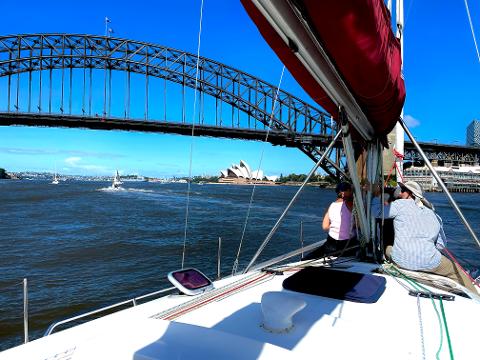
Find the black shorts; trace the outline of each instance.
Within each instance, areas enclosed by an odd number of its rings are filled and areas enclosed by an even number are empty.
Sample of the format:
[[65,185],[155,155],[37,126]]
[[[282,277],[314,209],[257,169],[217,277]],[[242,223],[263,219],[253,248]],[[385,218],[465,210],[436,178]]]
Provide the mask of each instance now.
[[[354,256],[357,254],[359,242],[355,236],[349,240],[337,240],[331,237],[332,236],[327,236],[327,240],[322,246],[306,255],[301,260],[309,260],[323,257],[331,255],[336,256]],[[347,248],[356,247],[353,249],[345,250],[346,246]]]

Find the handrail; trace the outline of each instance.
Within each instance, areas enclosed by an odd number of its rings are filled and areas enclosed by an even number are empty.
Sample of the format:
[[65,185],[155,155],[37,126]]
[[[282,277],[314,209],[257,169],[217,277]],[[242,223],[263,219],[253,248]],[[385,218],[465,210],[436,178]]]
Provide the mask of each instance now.
[[137,300],[139,300],[159,294],[177,289],[174,287],[170,287],[168,288],[162,289],[154,292],[137,297],[124,301],[111,305],[95,310],[82,314],[53,323],[49,326],[47,330],[44,334],[44,336],[49,336],[57,326],[65,324],[79,319],[99,313],[130,303],[135,307]]
[[303,221],[301,221],[300,224],[300,235],[301,251],[302,249],[301,254],[302,259],[304,255],[303,247],[304,247],[303,229]]
[[217,280],[221,279],[221,244],[222,240],[220,236],[218,239],[218,245],[217,262]]

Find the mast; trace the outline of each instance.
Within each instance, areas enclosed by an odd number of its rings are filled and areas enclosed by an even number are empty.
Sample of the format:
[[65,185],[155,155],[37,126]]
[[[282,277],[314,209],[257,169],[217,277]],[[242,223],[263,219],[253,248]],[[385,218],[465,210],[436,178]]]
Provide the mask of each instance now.
[[[403,72],[404,46],[403,36],[404,20],[404,7],[403,0],[396,0],[396,23],[397,27],[396,36],[399,40],[401,45],[400,49],[402,65],[402,74]],[[403,155],[404,153],[404,130],[400,123],[397,123],[394,129],[395,133],[395,148],[397,152]],[[395,158],[394,160],[397,165],[396,181],[398,182],[403,180],[403,159],[399,159]],[[401,117],[403,120],[404,112],[403,107],[401,113]]]

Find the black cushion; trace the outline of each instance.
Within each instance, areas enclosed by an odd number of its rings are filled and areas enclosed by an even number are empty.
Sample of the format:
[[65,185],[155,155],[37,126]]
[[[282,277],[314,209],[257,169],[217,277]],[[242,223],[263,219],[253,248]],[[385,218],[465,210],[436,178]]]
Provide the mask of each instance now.
[[386,278],[369,274],[364,274],[344,271],[321,267],[308,267],[285,279],[283,283],[283,288],[288,290],[326,297],[337,299],[363,303],[375,303],[385,291]]

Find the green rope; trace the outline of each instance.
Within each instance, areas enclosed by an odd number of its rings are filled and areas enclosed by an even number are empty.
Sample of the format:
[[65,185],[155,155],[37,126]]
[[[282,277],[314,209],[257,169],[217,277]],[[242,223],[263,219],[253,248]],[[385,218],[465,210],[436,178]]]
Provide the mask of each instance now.
[[[442,317],[441,317],[434,300],[431,294],[431,291],[423,286],[413,279],[404,274],[394,265],[390,263],[390,265],[396,272],[398,274],[417,291],[420,289],[429,294],[430,299],[434,308],[440,328],[440,342],[439,347],[436,354],[436,358],[440,360],[440,353],[442,349],[443,345],[443,332]],[[449,335],[446,321],[446,317],[444,312],[442,300],[440,298],[440,303],[442,311],[443,319],[445,326],[446,333],[449,346],[450,353],[450,357],[452,360],[454,359],[451,345],[451,341]],[[392,274],[384,265],[383,269],[392,276],[399,277],[395,274]]]
[[453,360],[454,358],[452,346],[451,341],[449,334],[446,317],[445,313],[442,299],[440,297],[440,306],[444,323],[445,325],[445,330],[448,343],[449,351],[450,355],[450,359]]

